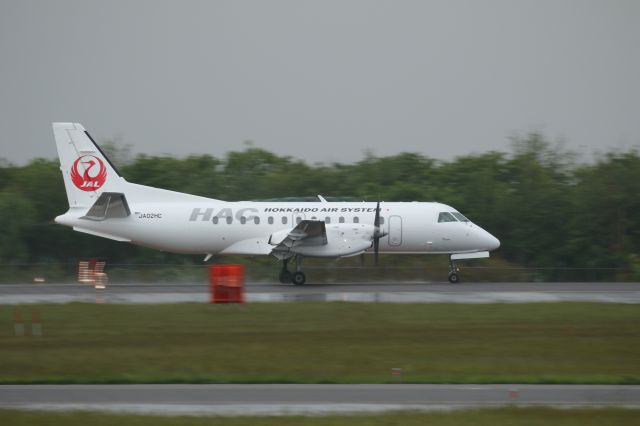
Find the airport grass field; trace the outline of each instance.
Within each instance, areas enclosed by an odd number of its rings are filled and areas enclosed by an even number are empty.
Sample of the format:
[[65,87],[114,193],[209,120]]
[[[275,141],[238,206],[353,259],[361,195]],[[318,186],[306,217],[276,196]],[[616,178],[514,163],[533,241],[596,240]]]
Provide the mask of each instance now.
[[[454,304],[397,304],[307,303],[229,305],[190,304],[137,305],[74,304],[23,306],[0,305],[0,383],[386,383],[397,381],[408,383],[568,383],[639,384],[640,377],[640,306],[631,304],[581,303],[490,304],[482,305]],[[32,311],[42,327],[42,336],[32,336],[30,322]],[[25,322],[25,336],[16,336],[14,326],[16,315]],[[391,375],[393,368],[401,370],[401,375]]]
[[37,424],[73,426],[77,425],[108,426],[119,426],[125,424],[163,426],[238,426],[242,425],[267,426],[307,425],[312,426],[357,425],[389,425],[418,425],[422,426],[435,425],[467,425],[472,424],[478,426],[512,425],[545,426],[552,424],[556,426],[625,425],[637,424],[640,417],[640,410],[619,408],[560,409],[546,408],[513,408],[481,409],[450,412],[441,412],[419,413],[404,412],[370,415],[300,416],[255,417],[251,416],[231,417],[212,417],[182,416],[176,417],[137,415],[123,415],[81,412],[69,413],[35,412],[8,410],[0,410],[0,420],[4,425],[21,426],[29,426]]

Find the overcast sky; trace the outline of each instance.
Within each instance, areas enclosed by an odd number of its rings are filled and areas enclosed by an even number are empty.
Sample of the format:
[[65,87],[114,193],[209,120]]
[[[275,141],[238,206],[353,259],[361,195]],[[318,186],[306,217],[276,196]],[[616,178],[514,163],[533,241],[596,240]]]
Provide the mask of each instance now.
[[244,149],[243,141],[251,140],[258,147],[311,162],[358,161],[366,150],[382,156],[410,150],[441,159],[493,150],[509,151],[509,136],[539,129],[551,140],[565,139],[567,147],[585,154],[640,145],[640,0],[608,0],[364,1],[344,0],[238,1],[62,1],[0,0],[0,156],[20,165],[35,157],[55,158],[51,121],[81,122],[99,142],[119,136],[137,153],[186,155],[200,152],[222,157],[228,151]]

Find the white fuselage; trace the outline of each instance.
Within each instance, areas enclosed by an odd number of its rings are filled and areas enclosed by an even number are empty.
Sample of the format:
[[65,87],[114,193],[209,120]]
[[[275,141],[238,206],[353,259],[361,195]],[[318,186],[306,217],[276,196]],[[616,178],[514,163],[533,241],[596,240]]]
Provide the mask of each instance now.
[[[194,197],[196,201],[154,202],[136,202],[133,196],[130,205],[131,215],[125,218],[111,219],[104,221],[92,221],[82,217],[86,211],[72,208],[65,214],[56,218],[57,222],[70,226],[79,231],[166,251],[180,253],[246,255],[269,255],[274,245],[273,239],[279,235],[285,235],[294,228],[301,219],[325,221],[327,233],[333,231],[350,239],[356,238],[360,229],[370,245],[370,233],[366,232],[374,223],[376,202],[227,202]],[[380,211],[381,221],[380,228],[386,235],[380,239],[380,253],[469,253],[493,250],[499,246],[499,241],[485,230],[469,221],[438,222],[439,213],[457,211],[444,204],[433,202],[382,202]],[[319,252],[310,256],[332,257]]]

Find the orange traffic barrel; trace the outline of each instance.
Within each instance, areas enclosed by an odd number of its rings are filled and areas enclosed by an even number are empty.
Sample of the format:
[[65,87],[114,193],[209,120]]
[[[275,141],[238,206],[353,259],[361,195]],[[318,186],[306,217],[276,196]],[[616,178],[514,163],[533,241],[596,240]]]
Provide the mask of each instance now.
[[244,265],[238,264],[217,264],[209,266],[210,298],[211,303],[244,303]]

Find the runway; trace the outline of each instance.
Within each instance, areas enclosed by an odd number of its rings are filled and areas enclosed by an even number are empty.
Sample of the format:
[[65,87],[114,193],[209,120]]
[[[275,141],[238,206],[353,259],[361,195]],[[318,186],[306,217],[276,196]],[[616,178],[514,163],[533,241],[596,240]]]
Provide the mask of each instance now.
[[[622,303],[640,303],[640,283],[592,283],[464,283],[460,284],[400,282],[392,283],[378,283],[361,284],[308,284],[301,286],[267,283],[246,283],[246,302],[299,302],[322,301],[412,303],[498,303],[551,302],[572,301]],[[208,286],[204,284],[109,284],[105,290],[97,290],[91,286],[78,284],[8,284],[0,285],[0,304],[67,303],[71,302],[106,303],[160,303],[205,302],[209,300]]]
[[414,410],[421,411],[504,406],[549,406],[560,407],[605,406],[613,405],[640,408],[640,386],[546,385],[346,385],[277,385],[14,385],[0,386],[0,407],[42,410],[92,410],[116,412],[147,413],[174,415],[178,414],[245,415],[319,414],[365,412],[380,412],[394,410]]

